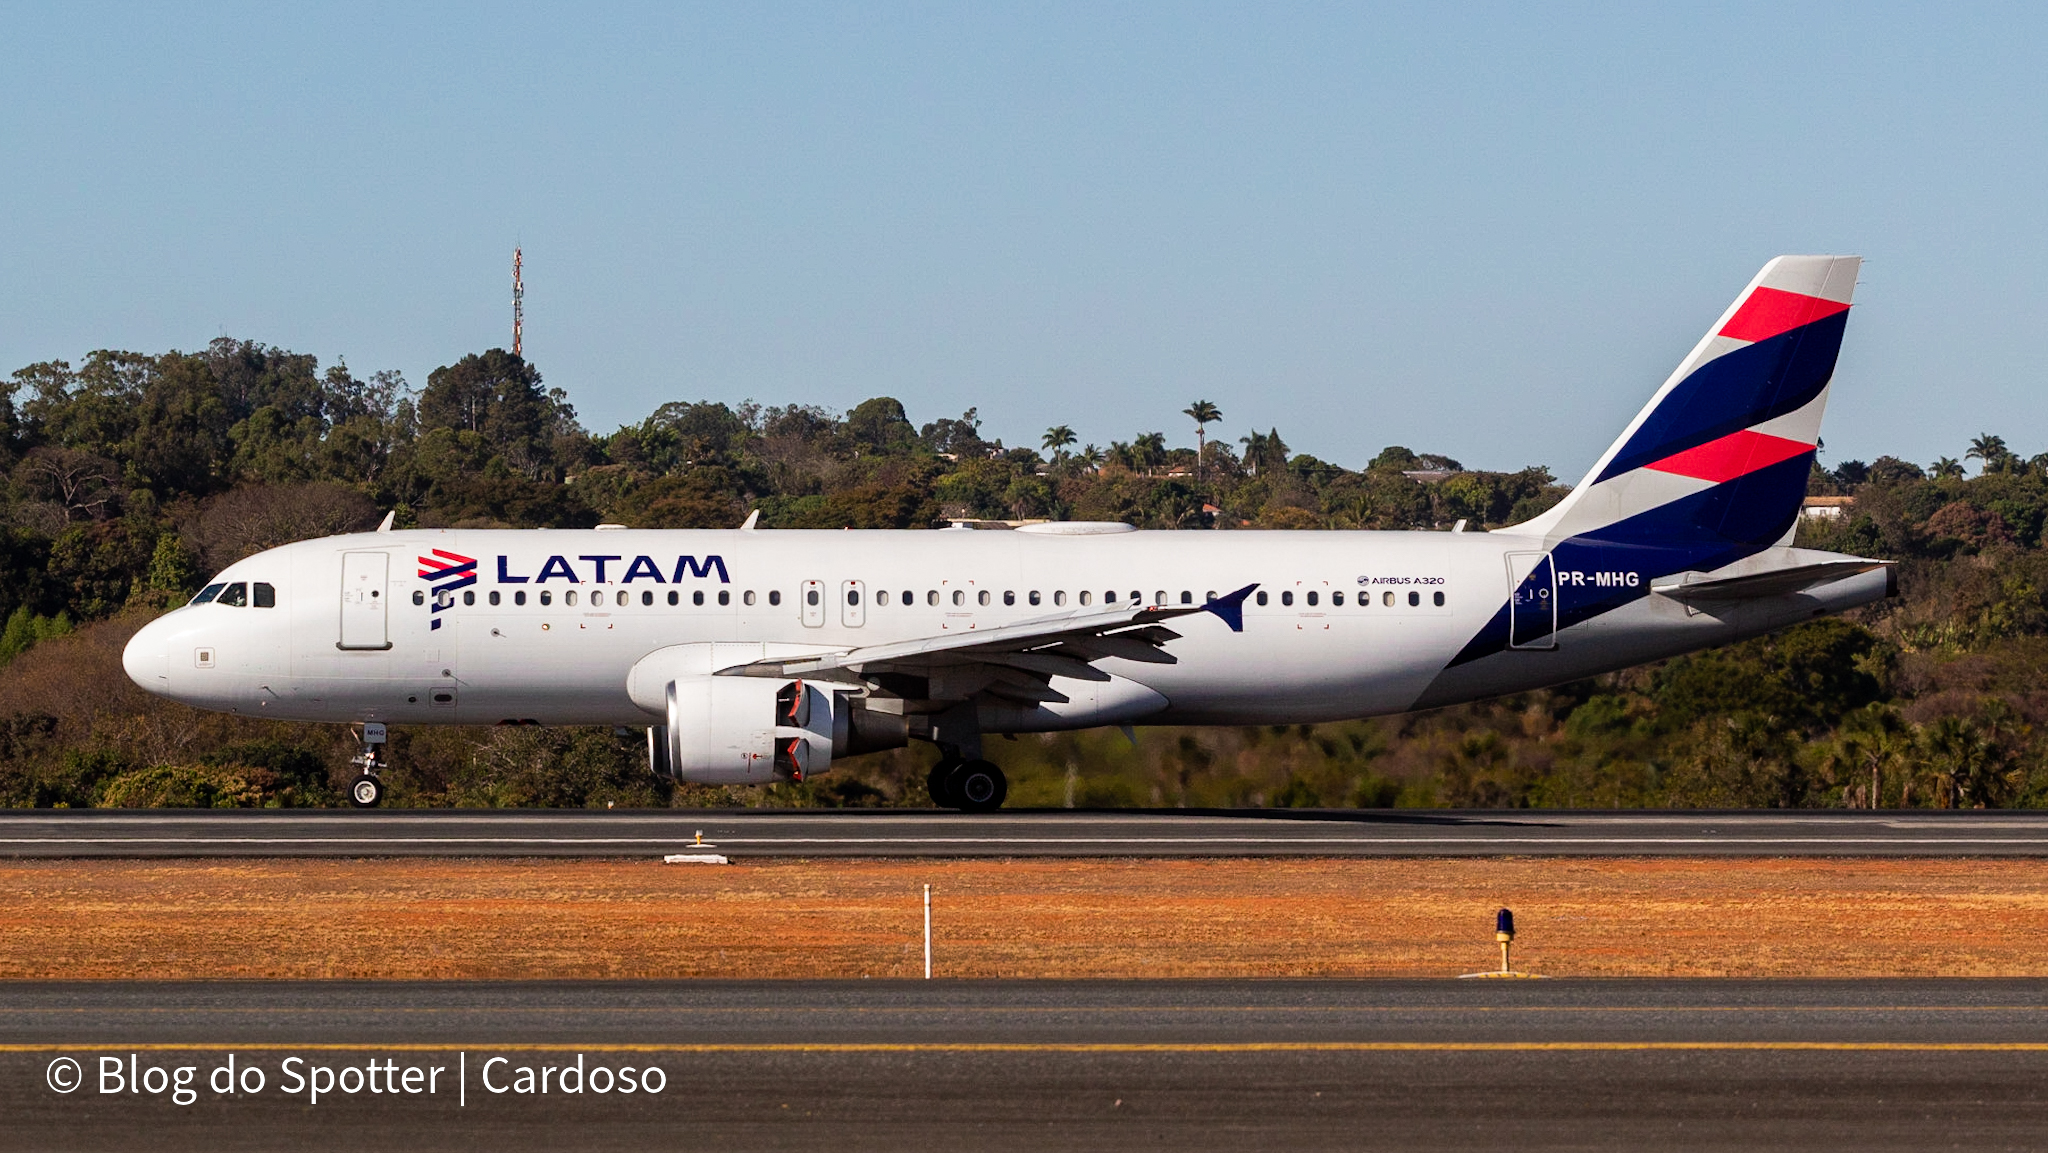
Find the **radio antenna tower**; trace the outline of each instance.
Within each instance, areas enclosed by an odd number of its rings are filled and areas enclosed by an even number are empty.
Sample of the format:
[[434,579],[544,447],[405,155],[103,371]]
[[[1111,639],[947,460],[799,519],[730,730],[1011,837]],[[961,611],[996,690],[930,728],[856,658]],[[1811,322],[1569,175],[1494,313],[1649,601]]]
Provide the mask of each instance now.
[[522,249],[515,246],[512,282],[512,354],[516,357],[522,356],[523,313]]

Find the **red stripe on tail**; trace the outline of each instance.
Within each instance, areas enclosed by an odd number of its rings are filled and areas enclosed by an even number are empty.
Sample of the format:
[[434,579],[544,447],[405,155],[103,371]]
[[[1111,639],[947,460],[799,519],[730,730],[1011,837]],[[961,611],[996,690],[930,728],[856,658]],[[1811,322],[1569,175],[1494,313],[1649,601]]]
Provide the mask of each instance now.
[[1846,303],[1760,286],[1753,291],[1727,323],[1719,331],[1719,335],[1750,342],[1760,341],[1846,310],[1851,307]]
[[1815,446],[1750,430],[1743,430],[1642,466],[1649,469],[1718,483],[1722,483],[1811,451]]

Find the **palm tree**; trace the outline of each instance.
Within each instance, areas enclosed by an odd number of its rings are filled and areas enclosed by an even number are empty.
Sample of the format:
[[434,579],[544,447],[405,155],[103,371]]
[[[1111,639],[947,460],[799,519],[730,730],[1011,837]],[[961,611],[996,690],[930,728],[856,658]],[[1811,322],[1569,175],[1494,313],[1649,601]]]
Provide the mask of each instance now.
[[1963,466],[1953,458],[1943,456],[1937,459],[1930,468],[1932,475],[1937,478],[1956,478],[1964,475]]
[[1130,443],[1113,441],[1106,455],[1106,462],[1136,472],[1139,466],[1138,454]]
[[1182,412],[1198,424],[1197,487],[1201,485],[1203,474],[1203,465],[1206,447],[1205,428],[1207,423],[1220,421],[1223,417],[1220,408],[1214,404],[1205,400],[1197,400]]
[[1142,467],[1149,471],[1166,460],[1166,448],[1164,434],[1159,432],[1149,432],[1138,435],[1133,444],[1134,450]]
[[2000,467],[2010,453],[2002,437],[1987,433],[1983,433],[1972,440],[1970,449],[1965,454],[1965,460],[1975,459],[1982,463],[1982,473],[2000,471]]
[[1263,445],[1263,435],[1255,429],[1248,435],[1238,439],[1244,447],[1242,459],[1250,475],[1256,476]]
[[1048,429],[1042,438],[1042,446],[1050,451],[1055,464],[1063,463],[1067,455],[1065,449],[1077,442],[1078,438],[1072,429],[1065,425],[1058,425]]
[[1276,427],[1264,435],[1254,430],[1250,435],[1239,439],[1246,447],[1244,459],[1254,477],[1269,467],[1285,468],[1289,446],[1285,446]]
[[1077,459],[1090,471],[1098,471],[1106,458],[1105,451],[1091,443],[1084,446],[1077,455]]
[[[1908,767],[1918,747],[1918,734],[1893,707],[1875,703],[1847,716],[1834,740],[1823,747],[1822,768],[1827,777],[1843,780],[1845,805],[1857,807],[1857,794],[1862,794],[1862,807],[1876,809],[1882,804],[1885,769]],[[1867,790],[1857,779],[1868,773]],[[1899,777],[1902,788],[1906,785],[1903,776]]]

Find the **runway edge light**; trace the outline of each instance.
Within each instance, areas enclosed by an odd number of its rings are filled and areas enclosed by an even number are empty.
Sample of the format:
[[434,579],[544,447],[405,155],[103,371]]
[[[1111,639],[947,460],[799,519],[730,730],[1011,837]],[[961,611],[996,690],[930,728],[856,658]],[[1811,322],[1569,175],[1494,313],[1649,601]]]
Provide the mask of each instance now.
[[1541,975],[1514,971],[1511,966],[1510,949],[1516,933],[1513,913],[1511,909],[1503,907],[1496,914],[1495,937],[1500,949],[1501,961],[1499,970],[1460,975],[1462,979],[1541,979]]

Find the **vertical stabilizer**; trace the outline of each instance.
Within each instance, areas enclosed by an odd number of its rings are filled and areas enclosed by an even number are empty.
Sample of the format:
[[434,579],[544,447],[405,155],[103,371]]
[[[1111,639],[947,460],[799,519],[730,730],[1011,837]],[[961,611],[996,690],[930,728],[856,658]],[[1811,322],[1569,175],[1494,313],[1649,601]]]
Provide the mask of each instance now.
[[[1549,512],[1504,532],[1540,536],[1549,544],[1589,533],[1642,540],[1665,531],[1686,539],[1706,535],[1770,544],[1793,525],[1804,491],[1861,260],[1852,256],[1780,256],[1768,262],[1568,497]],[[1676,505],[1670,516],[1657,516],[1658,510]]]

